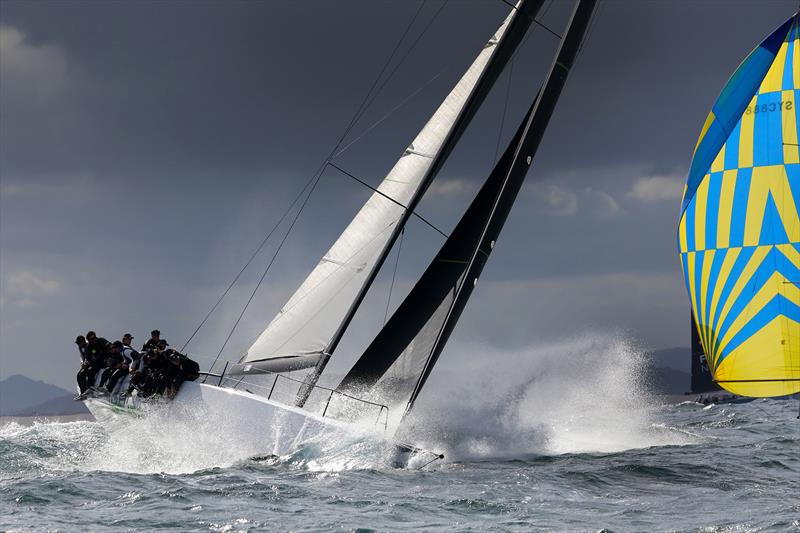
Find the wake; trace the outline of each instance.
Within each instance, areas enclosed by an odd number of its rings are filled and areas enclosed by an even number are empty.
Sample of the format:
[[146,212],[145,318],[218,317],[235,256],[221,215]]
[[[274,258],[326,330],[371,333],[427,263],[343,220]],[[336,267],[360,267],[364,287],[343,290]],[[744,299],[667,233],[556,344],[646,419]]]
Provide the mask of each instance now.
[[[630,449],[696,443],[698,438],[668,426],[659,419],[659,403],[648,393],[643,378],[644,355],[621,336],[589,334],[572,340],[508,352],[475,349],[478,354],[459,354],[466,362],[459,373],[449,372],[443,364],[434,372],[411,419],[407,430],[397,435],[399,440],[445,454],[448,460],[524,459],[531,456],[576,453],[613,453]],[[295,451],[283,457],[270,457],[269,435],[244,442],[230,438],[224,421],[195,412],[176,418],[163,411],[106,428],[95,422],[39,423],[27,427],[11,423],[0,428],[0,455],[8,468],[3,477],[22,471],[97,470],[142,474],[157,473],[185,474],[211,468],[224,468],[249,462],[252,457],[269,458],[266,464],[318,471],[390,469],[387,448],[374,439],[358,434],[346,439],[321,439],[299,443]]]
[[271,455],[271,435],[263,435],[262,439],[240,440],[231,438],[225,421],[197,412],[190,416],[170,417],[166,410],[162,412],[150,412],[147,417],[127,419],[122,423],[106,425],[95,422],[37,422],[29,426],[12,423],[0,427],[0,480],[72,471],[100,471],[136,474],[189,474],[207,469],[240,467],[249,465],[331,472],[350,470],[389,469],[393,449],[365,432],[344,436],[338,432],[335,438],[321,437],[298,442],[294,450],[283,456]]

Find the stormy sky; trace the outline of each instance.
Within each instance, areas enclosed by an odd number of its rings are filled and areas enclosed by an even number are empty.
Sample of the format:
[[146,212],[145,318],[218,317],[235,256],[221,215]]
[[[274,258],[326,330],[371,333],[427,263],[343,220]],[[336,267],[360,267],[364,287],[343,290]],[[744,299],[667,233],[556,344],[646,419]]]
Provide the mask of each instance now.
[[[157,326],[175,347],[183,343],[331,150],[404,32],[408,31],[388,71],[393,73],[345,142],[356,140],[335,163],[376,186],[509,11],[502,0],[187,1],[21,2],[2,0],[0,12],[0,378],[19,373],[71,388],[78,360],[73,337],[92,328],[112,340],[132,331],[138,344]],[[728,77],[748,52],[793,12],[797,2],[641,2],[609,0],[602,2],[523,189],[482,278],[439,364],[445,366],[493,353],[603,332],[617,334],[646,349],[688,345],[689,310],[675,245],[679,200],[692,151],[707,112]],[[418,211],[446,232],[453,227],[508,140],[541,83],[559,40],[547,31],[535,27],[452,154]],[[221,358],[238,359],[371,193],[330,168],[311,197]],[[288,227],[283,223],[188,350],[205,364],[214,357]],[[334,371],[346,369],[383,323],[396,255],[392,254],[335,358]],[[396,307],[443,240],[426,225],[412,220],[404,238],[389,309]],[[572,2],[547,1],[541,22],[561,34]]]

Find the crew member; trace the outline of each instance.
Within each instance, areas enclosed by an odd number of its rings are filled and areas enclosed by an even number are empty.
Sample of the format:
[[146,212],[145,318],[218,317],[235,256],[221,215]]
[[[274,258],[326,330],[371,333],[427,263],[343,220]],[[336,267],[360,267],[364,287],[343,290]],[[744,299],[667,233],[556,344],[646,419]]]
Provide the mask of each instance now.
[[147,352],[147,351],[155,348],[161,339],[160,338],[160,330],[154,329],[151,333],[151,338],[143,345],[142,352]]
[[85,351],[88,344],[85,337],[82,335],[78,335],[75,342],[79,350],[80,356],[80,369],[76,377],[79,390],[79,395],[75,399],[80,399],[83,394],[87,391],[89,386],[88,379],[91,366],[86,354]]
[[84,353],[90,366],[86,375],[87,383],[90,388],[94,386],[97,374],[104,367],[107,357],[108,351],[110,344],[104,337],[98,337],[94,331],[88,331],[85,337],[87,342]]
[[106,356],[105,366],[97,391],[101,394],[108,394],[113,391],[113,386],[109,383],[111,378],[114,373],[120,370],[121,366],[125,364],[125,361],[121,354],[122,344],[120,341],[116,341],[108,348]]
[[118,382],[126,376],[130,372],[130,368],[134,361],[134,355],[137,359],[140,357],[138,353],[130,347],[130,343],[134,338],[127,332],[123,337],[123,341],[116,341],[112,346],[121,359],[116,358],[116,365],[112,368],[110,367],[111,372],[106,385],[106,390],[112,394]]

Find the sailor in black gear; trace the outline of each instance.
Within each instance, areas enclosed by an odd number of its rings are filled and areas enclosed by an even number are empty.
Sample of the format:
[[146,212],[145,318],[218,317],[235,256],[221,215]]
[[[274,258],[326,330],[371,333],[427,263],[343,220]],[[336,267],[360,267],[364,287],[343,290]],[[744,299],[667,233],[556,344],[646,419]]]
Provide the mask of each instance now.
[[133,355],[133,362],[130,366],[131,376],[127,393],[128,395],[132,394],[135,387],[144,395],[147,395],[146,387],[151,371],[151,367],[157,359],[157,350],[158,352],[157,342],[155,342],[150,349],[141,351],[143,353]]
[[169,350],[168,360],[169,364],[164,371],[164,377],[165,393],[170,399],[174,398],[183,382],[186,378],[185,373],[182,367],[182,355],[174,350]]
[[148,379],[145,387],[153,393],[163,394],[166,387],[166,373],[170,364],[168,360],[167,348],[168,344],[165,339],[159,339],[156,349],[152,352],[156,355],[148,364]]
[[113,386],[109,383],[112,376],[123,364],[127,367],[121,353],[123,345],[120,341],[115,341],[108,349],[105,364],[105,369],[102,374],[98,389],[99,393],[107,394],[113,391]]
[[86,376],[88,387],[93,387],[98,373],[105,365],[110,344],[104,337],[98,337],[94,331],[89,331],[86,336],[87,345],[84,350],[84,354],[89,366]]
[[78,398],[86,392],[89,386],[88,378],[91,365],[88,360],[85,351],[88,344],[84,336],[80,335],[76,338],[75,343],[79,349],[80,357],[80,369],[76,376],[79,390],[79,396]]
[[138,388],[141,396],[146,397],[156,393],[162,393],[164,388],[163,372],[166,368],[167,362],[163,352],[157,347],[146,352],[142,357],[138,366],[137,371],[132,377],[130,383],[129,392],[132,392],[133,387]]
[[160,340],[160,331],[156,329],[157,330],[152,330],[151,334],[151,338],[144,344],[142,348],[142,352],[146,352],[149,350],[156,348]]
[[[132,338],[131,334],[126,334],[123,338],[123,342],[117,341],[112,344],[113,348],[119,355],[121,359],[117,358],[115,367],[111,367],[106,372],[111,371],[106,384],[106,388],[109,393],[113,393],[117,383],[127,375],[130,371],[130,367],[133,362],[133,355],[140,356],[137,352],[130,347],[130,342]],[[128,341],[127,346],[125,342],[126,338]]]
[[194,381],[199,377],[200,367],[198,363],[185,355],[181,354],[181,365],[186,381]]

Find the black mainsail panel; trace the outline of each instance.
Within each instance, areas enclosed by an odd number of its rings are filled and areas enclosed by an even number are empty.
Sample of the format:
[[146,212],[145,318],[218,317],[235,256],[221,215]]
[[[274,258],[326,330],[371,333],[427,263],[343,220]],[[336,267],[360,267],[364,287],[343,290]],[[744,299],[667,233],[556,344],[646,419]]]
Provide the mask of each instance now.
[[326,350],[327,355],[333,353],[391,249],[425,193],[501,74],[507,64],[513,56],[543,4],[545,0],[520,0],[505,30],[498,40],[492,40],[485,46],[496,48],[462,108],[449,133],[443,141],[439,150],[435,155],[419,187],[406,205],[405,211],[394,229],[388,245],[375,265],[368,280],[355,300]]
[[411,408],[430,373],[468,300],[521,187],[554,109],[582,41],[595,4],[595,0],[580,0],[573,13],[570,23],[544,85],[505,152],[454,230],[416,285],[338,387],[340,391],[370,392],[386,401],[398,402],[407,401],[406,411]]
[[[243,372],[280,371],[316,367],[308,381],[312,385],[336,347],[414,208],[518,46],[544,0],[521,0],[482,49],[475,60],[406,150],[367,202],[301,285],[252,345],[235,370]],[[305,394],[301,393],[298,403],[303,404]]]
[[[428,187],[437,174],[519,45],[545,0],[520,0],[501,28],[485,46],[479,57],[487,55],[484,65],[472,82],[471,87],[455,88],[454,92],[465,92],[455,115],[447,128],[434,116],[419,135],[424,136],[426,130],[447,132],[437,145],[431,145],[421,153],[416,139],[406,150],[406,154],[413,154],[426,160],[426,167],[418,177],[417,185],[406,198],[393,194],[387,195],[406,207],[397,212],[396,218],[383,227],[380,246],[370,253],[370,259],[357,266],[364,279],[353,293],[348,306],[342,313],[334,312],[330,316],[337,316],[338,324],[327,343],[318,345],[320,349],[314,370],[308,375],[305,386],[299,391],[296,405],[302,406],[351,322],[390,251]],[[455,110],[455,103],[450,103],[446,100],[440,108]],[[267,339],[273,337],[269,329],[261,335]],[[377,198],[385,206],[392,203],[385,198]],[[390,186],[394,186],[395,178],[384,180]],[[323,316],[314,304],[313,314]],[[465,77],[471,76],[469,70]],[[396,206],[388,205],[393,210]],[[355,233],[362,234],[360,229]]]

